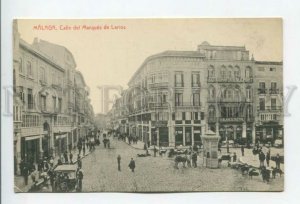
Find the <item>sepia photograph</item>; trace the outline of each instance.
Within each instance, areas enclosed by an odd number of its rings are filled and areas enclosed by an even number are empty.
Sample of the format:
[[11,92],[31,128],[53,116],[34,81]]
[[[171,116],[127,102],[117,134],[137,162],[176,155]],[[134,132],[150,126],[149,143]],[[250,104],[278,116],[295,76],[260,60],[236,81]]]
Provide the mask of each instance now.
[[221,192],[284,192],[285,169],[284,164],[284,98],[283,75],[283,22],[281,18],[173,18],[115,19],[20,19],[12,21],[13,47],[13,144],[14,164],[14,193],[58,193],[119,192],[138,193]]

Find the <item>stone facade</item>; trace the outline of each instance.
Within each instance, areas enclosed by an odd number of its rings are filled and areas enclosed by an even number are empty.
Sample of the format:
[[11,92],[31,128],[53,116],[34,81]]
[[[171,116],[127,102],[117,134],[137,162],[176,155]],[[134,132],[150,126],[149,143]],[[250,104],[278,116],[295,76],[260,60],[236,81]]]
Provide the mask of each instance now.
[[[152,145],[169,146],[201,144],[201,137],[210,129],[220,136],[222,141],[233,140],[237,143],[255,143],[256,131],[259,111],[257,109],[258,104],[257,83],[260,78],[271,77],[267,73],[264,77],[257,69],[263,63],[250,59],[249,52],[245,47],[231,46],[214,46],[204,41],[196,51],[168,51],[148,57],[128,82],[129,87],[116,102],[110,112],[112,128],[139,138],[145,142],[149,141]],[[268,62],[277,66],[276,78],[278,88],[282,90],[282,68],[282,63]],[[282,99],[282,95],[277,96]]]
[[[51,155],[56,156],[75,147],[79,137],[87,135],[87,130],[93,121],[93,111],[88,98],[89,91],[80,72],[76,70],[76,63],[71,53],[64,47],[43,41],[34,40],[33,44],[30,44],[21,39],[17,29],[17,23],[14,21],[14,53],[13,57],[14,109],[14,150],[16,163],[23,159],[33,163],[38,162],[40,158]],[[84,125],[85,130],[81,132],[81,125]]]

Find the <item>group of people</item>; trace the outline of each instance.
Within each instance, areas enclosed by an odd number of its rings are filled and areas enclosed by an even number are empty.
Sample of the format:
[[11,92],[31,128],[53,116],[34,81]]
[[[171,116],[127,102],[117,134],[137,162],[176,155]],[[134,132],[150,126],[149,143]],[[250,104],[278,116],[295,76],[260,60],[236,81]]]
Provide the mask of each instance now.
[[[132,172],[134,172],[136,165],[135,167],[135,162],[133,158],[131,158],[131,159],[128,166]],[[117,157],[118,171],[121,171],[121,157],[119,154]]]

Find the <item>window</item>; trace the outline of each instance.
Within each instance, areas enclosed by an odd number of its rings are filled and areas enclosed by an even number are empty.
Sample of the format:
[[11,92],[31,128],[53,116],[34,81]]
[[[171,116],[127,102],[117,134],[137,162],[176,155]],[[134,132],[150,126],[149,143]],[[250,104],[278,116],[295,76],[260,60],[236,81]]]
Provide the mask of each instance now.
[[200,106],[200,94],[198,93],[194,93],[193,96],[193,106]]
[[56,98],[55,96],[52,97],[53,103],[53,110],[55,113],[57,109]]
[[228,69],[228,78],[231,79],[233,78],[233,70],[232,66],[229,66]]
[[221,69],[220,73],[221,79],[225,79],[226,77],[226,68],[223,66]]
[[62,108],[62,99],[60,98],[58,98],[58,110],[61,114]]
[[40,67],[40,81],[45,82],[46,82],[45,68],[44,67]]
[[192,72],[192,87],[200,87],[200,73],[198,72]]
[[192,119],[191,116],[192,115],[191,112],[186,112],[185,116],[185,120],[191,120]]
[[278,93],[277,84],[276,82],[271,82],[271,85],[270,94],[277,94]]
[[214,78],[215,76],[214,67],[212,66],[210,66],[208,70],[208,78]]
[[265,82],[259,82],[259,93],[261,93],[265,94],[266,93]]
[[28,92],[27,95],[27,99],[28,107],[27,105],[28,109],[33,109],[33,96],[32,89],[28,89],[27,92]]
[[194,112],[194,120],[200,120],[200,117],[198,112]]
[[210,106],[209,109],[209,116],[210,118],[214,118],[215,116],[215,110],[214,106]]
[[245,70],[245,77],[248,78],[252,78],[252,71],[251,67],[247,67]]
[[181,93],[175,93],[175,106],[181,106],[183,103],[183,94]]
[[182,112],[175,112],[175,120],[182,120]]
[[32,66],[30,61],[27,61],[26,67],[28,76],[33,76]]
[[265,110],[265,99],[264,98],[260,98],[259,101],[259,109],[261,110]]
[[166,103],[167,101],[167,95],[165,94],[163,94],[163,103]]
[[23,61],[21,57],[19,60],[20,61],[19,64],[19,72],[22,73],[23,73]]
[[215,97],[215,89],[212,85],[209,89],[209,97],[210,99],[214,99]]
[[247,88],[246,91],[246,95],[247,99],[251,100],[252,98],[252,92],[250,88]]
[[175,75],[175,87],[183,87],[184,85],[183,73],[181,72],[176,72]]
[[42,111],[46,111],[47,110],[46,101],[46,96],[42,95],[41,95],[41,107]]
[[271,110],[276,110],[276,99],[275,98],[271,98]]
[[240,77],[240,69],[237,65],[234,70],[234,75],[235,79],[239,79]]
[[271,71],[275,72],[276,70],[276,68],[271,67],[270,70]]

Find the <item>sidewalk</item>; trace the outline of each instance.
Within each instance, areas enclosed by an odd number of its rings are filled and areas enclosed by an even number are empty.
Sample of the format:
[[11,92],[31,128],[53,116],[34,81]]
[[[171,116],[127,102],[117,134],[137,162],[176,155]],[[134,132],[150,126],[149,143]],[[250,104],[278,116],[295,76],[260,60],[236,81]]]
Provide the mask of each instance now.
[[[32,186],[34,184],[32,180],[30,174],[28,177],[28,185],[25,185],[24,178],[24,177],[19,175],[15,175],[14,178],[14,190],[16,193],[23,192],[28,192],[29,190]],[[73,158],[73,164],[76,164],[77,162],[77,158],[78,152],[77,147],[76,149],[72,150]],[[85,157],[91,153],[92,152],[86,151],[84,156],[82,150],[80,155],[81,159],[85,158]],[[58,154],[54,159],[54,164],[57,164],[57,162],[59,158]],[[37,182],[41,182],[44,180],[40,178],[38,178],[37,181]],[[38,175],[36,176],[38,177]]]

